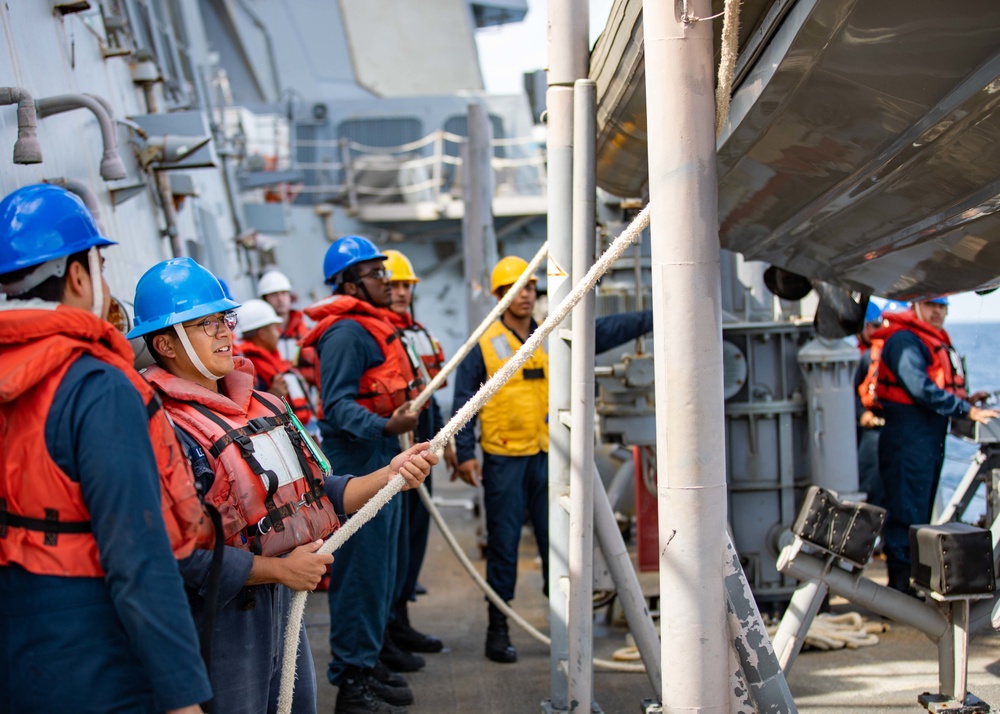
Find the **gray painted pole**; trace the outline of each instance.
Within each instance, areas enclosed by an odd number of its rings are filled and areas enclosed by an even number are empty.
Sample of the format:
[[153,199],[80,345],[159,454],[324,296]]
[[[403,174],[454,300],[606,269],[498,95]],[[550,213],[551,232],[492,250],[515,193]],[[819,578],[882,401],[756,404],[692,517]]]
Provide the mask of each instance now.
[[467,109],[468,141],[462,148],[463,168],[463,192],[464,210],[462,224],[463,246],[463,264],[469,299],[468,332],[478,326],[489,313],[493,305],[489,287],[489,275],[497,261],[497,249],[492,210],[493,176],[491,160],[492,154],[492,129],[482,106],[471,102]]
[[595,466],[593,470],[594,518],[595,536],[604,556],[630,631],[633,637],[645,667],[647,676],[658,700],[662,695],[661,685],[660,640],[656,628],[642,592],[635,569],[615,518],[612,506]]
[[649,149],[656,414],[663,689],[663,712],[728,712],[729,703],[729,644],[723,571],[727,501],[724,452],[717,439],[724,430],[720,257],[718,233],[712,26],[710,21],[685,22],[681,9],[701,19],[712,15],[710,0],[679,2],[643,2]]
[[[589,711],[594,697],[593,682],[593,541],[595,377],[594,372],[595,348],[595,294],[591,289],[573,310],[572,335],[570,461],[570,503],[568,557],[570,577],[568,620],[568,711]],[[577,285],[593,265],[596,237],[596,83],[590,79],[576,80],[574,87],[573,214],[572,282]]]
[[[571,289],[569,274],[572,258],[572,190],[573,82],[588,75],[588,3],[584,0],[550,0],[548,7],[548,88],[546,98],[547,109],[548,211],[547,232],[550,245],[547,284],[549,305],[556,305],[568,295]],[[571,361],[570,346],[562,336],[572,323],[572,315],[563,329],[549,340],[549,429],[550,439],[549,462],[549,602],[551,698],[547,705],[550,711],[566,711],[568,707],[567,661],[568,561],[569,515],[561,503],[569,494],[569,428],[561,419],[570,417],[570,381]]]
[[805,581],[796,589],[775,633],[772,644],[783,672],[788,673],[800,652],[812,623],[828,591],[828,587],[824,582],[816,580]]

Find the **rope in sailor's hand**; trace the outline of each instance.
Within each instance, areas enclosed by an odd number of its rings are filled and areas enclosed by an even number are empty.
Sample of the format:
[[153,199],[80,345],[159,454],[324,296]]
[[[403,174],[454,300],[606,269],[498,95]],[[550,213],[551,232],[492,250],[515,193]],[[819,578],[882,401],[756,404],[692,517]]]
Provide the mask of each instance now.
[[[650,208],[648,204],[595,263],[584,277],[514,354],[449,421],[430,443],[430,451],[437,453],[443,450],[448,441],[466,424],[533,355],[542,343],[599,279],[640,235],[649,222]],[[297,648],[307,592],[296,592],[293,596],[285,636],[284,651],[278,708],[279,714],[290,714],[295,677]],[[400,491],[405,482],[401,476],[397,475],[371,499],[324,543],[317,552],[332,553],[366,523],[394,496]]]

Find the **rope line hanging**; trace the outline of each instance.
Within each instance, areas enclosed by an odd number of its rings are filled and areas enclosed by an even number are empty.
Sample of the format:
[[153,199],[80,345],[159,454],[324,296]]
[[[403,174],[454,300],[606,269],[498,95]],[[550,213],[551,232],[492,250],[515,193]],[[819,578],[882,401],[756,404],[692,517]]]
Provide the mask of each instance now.
[[[649,222],[650,209],[647,205],[591,268],[580,282],[524,343],[521,347],[451,419],[430,442],[430,451],[440,452],[448,442],[497,392],[531,357],[547,337],[600,278],[638,237]],[[278,709],[281,714],[289,714],[294,686],[297,647],[307,592],[294,592],[286,631]],[[326,554],[333,552],[366,523],[394,496],[400,491],[406,482],[398,474],[324,543],[317,552]]]

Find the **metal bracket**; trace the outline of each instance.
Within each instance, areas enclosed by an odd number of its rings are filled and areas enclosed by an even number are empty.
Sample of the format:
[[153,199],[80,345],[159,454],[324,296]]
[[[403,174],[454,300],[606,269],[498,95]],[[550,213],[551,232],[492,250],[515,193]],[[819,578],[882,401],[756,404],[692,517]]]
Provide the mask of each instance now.
[[925,693],[918,696],[918,702],[933,714],[990,714],[990,705],[972,694],[967,694],[963,702],[959,702],[944,695]]

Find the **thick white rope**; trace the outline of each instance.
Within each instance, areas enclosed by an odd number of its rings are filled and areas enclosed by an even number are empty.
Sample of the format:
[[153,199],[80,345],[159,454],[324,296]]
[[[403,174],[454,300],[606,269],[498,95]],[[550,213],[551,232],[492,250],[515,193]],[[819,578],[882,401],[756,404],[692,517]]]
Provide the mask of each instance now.
[[716,138],[720,135],[728,118],[731,96],[732,85],[738,52],[739,14],[739,8],[740,0],[726,0],[725,5],[723,26],[721,36],[721,49],[716,92]]
[[[440,452],[448,442],[499,390],[533,355],[547,337],[569,313],[572,309],[639,236],[649,222],[650,209],[647,205],[591,268],[580,282],[524,343],[521,347],[451,419],[430,442],[430,451]],[[278,710],[280,714],[290,714],[295,675],[297,647],[307,592],[294,592],[285,637],[284,652]],[[378,512],[406,483],[398,474],[324,543],[317,552],[332,553]]]

